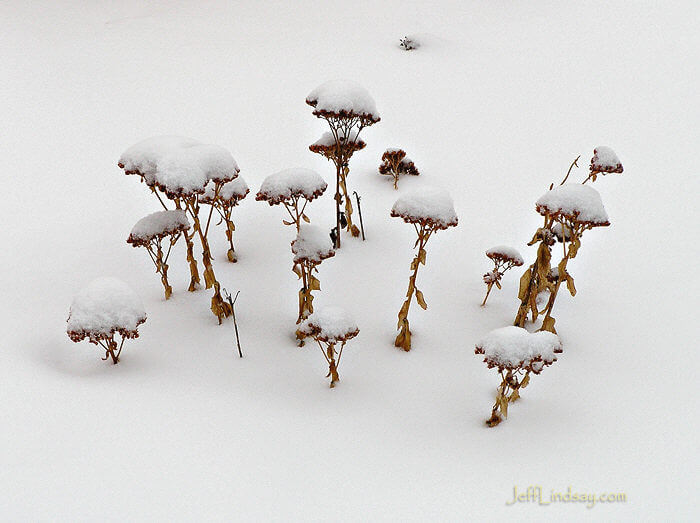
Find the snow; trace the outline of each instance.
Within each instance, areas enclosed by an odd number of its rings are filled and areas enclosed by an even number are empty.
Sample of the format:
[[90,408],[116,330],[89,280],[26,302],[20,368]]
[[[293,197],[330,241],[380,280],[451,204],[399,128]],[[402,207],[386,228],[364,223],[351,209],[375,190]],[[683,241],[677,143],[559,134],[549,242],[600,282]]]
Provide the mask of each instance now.
[[515,261],[516,266],[522,265],[524,262],[523,257],[517,249],[507,246],[503,245],[499,245],[491,248],[486,251],[486,256],[490,258],[498,258]]
[[314,107],[314,114],[327,113],[344,116],[363,116],[375,122],[380,120],[375,101],[366,89],[354,81],[339,79],[325,82],[312,91],[306,98],[306,102]]
[[132,229],[128,241],[135,244],[142,242],[146,242],[158,236],[163,236],[189,229],[190,225],[186,213],[182,210],[168,210],[166,211],[159,211],[148,215],[138,221]]
[[270,175],[264,180],[256,197],[257,200],[267,200],[271,205],[276,204],[295,196],[302,196],[308,200],[312,200],[321,195],[326,189],[328,185],[316,171],[305,168],[289,168]]
[[591,164],[590,168],[592,172],[612,172],[621,173],[623,169],[622,165],[617,155],[610,147],[604,146],[599,146],[594,149],[594,154],[591,160]]
[[[508,369],[527,368],[537,363],[550,364],[557,360],[556,354],[562,352],[562,345],[557,335],[546,331],[531,333],[523,328],[515,326],[508,326],[492,330],[476,343],[476,354],[484,354],[485,360],[489,365]],[[541,366],[534,367],[541,370]]]
[[215,145],[199,144],[186,147],[176,148],[170,151],[158,160],[155,177],[158,185],[169,194],[184,194],[203,193],[208,181],[230,181],[236,177],[239,169],[235,160],[225,148]]
[[296,238],[292,243],[292,251],[294,255],[294,263],[304,260],[320,263],[324,259],[333,256],[335,253],[328,231],[319,227],[312,225],[302,225],[298,233]]
[[[414,0],[299,2],[67,2],[0,2],[3,127],[0,149],[4,172],[1,340],[0,514],[8,521],[318,521],[322,519],[388,521],[696,521],[697,398],[699,282],[691,260],[700,258],[697,230],[697,80],[700,76],[698,1],[462,2],[427,3]],[[303,101],[313,86],[339,76],[365,84],[381,108],[382,122],[362,131],[367,150],[353,158],[348,189],[361,195],[366,241],[348,236],[334,258],[321,267],[322,292],[314,292],[316,309],[335,304],[352,313],[362,331],[341,361],[342,386],[331,391],[321,378],[329,369],[318,348],[295,346],[299,282],[290,269],[295,228],[281,226],[282,209],[272,212],[249,196],[236,209],[236,264],[226,262],[227,240],[213,217],[209,237],[217,278],[233,294],[244,359],[238,358],[232,319],[219,326],[209,310],[211,291],[187,292],[186,244],[180,240],[168,259],[173,298],[163,301],[163,287],[148,256],[136,256],[123,240],[138,219],[162,208],[150,189],[115,165],[122,151],[145,136],[176,133],[231,150],[254,194],[267,174],[294,164],[315,169],[330,183],[335,173],[325,158],[306,150],[326,126]],[[610,144],[624,161],[625,175],[601,177],[594,183],[614,224],[589,236],[567,270],[576,278],[576,297],[561,289],[554,311],[565,352],[510,405],[508,419],[492,430],[485,427],[500,379],[473,352],[474,343],[492,329],[512,324],[518,304],[518,269],[482,311],[484,247],[502,243],[518,248],[529,262],[538,248],[525,246],[543,221],[533,202],[582,155],[569,180],[583,182],[594,147]],[[94,349],[74,345],[65,333],[68,305],[79,290],[101,274],[117,276],[139,292],[149,316],[119,365],[102,363]],[[461,223],[428,247],[428,266],[420,267],[417,282],[430,308],[410,311],[413,351],[395,350],[396,316],[407,287],[415,230],[387,215],[397,197],[428,182],[449,190]],[[506,503],[530,485],[541,485],[545,502],[551,491],[627,492],[628,503],[600,503],[589,509],[579,503]],[[398,144],[421,161],[421,176],[402,178],[398,192],[375,171],[385,147]],[[314,224],[328,230],[335,224],[332,189],[305,209]],[[421,49],[407,53],[396,46],[400,36],[421,32],[439,34],[443,43],[421,39]],[[552,250],[555,265],[563,253],[560,245]]]
[[401,217],[408,223],[436,223],[441,229],[457,225],[458,221],[452,198],[445,190],[432,187],[425,187],[405,193],[398,198],[392,207],[391,216]]
[[111,277],[102,277],[94,280],[77,294],[72,302],[67,323],[67,331],[70,337],[76,341],[85,337],[96,340],[108,337],[116,331],[123,334],[135,332],[140,324],[146,321],[146,314],[142,301],[130,287],[121,280]]
[[359,329],[355,321],[344,309],[334,306],[329,306],[312,313],[301,325],[299,330],[304,333],[317,336],[320,340],[332,343],[338,343],[354,337],[359,333]]
[[540,214],[561,215],[571,220],[598,226],[609,225],[609,219],[598,191],[589,186],[575,183],[568,183],[556,187],[541,196],[536,202],[536,207]]
[[[223,200],[234,203],[246,197],[249,192],[249,188],[246,182],[242,176],[238,175],[234,180],[224,183],[219,190],[218,197]],[[205,190],[200,200],[205,203],[211,203],[215,194],[215,183],[209,182],[205,188]]]
[[174,151],[181,148],[194,146],[200,143],[192,139],[180,136],[156,136],[141,141],[133,145],[123,152],[119,159],[118,164],[124,169],[127,174],[138,174],[144,176],[146,182],[151,186],[155,181],[155,176],[159,159]]

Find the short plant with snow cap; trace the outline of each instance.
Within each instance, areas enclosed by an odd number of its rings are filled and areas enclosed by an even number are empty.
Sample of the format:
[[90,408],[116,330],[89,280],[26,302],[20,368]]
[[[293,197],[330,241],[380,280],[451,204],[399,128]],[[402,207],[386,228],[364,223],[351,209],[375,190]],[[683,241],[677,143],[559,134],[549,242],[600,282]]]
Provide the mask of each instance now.
[[353,207],[347,185],[347,178],[349,174],[349,160],[354,152],[363,148],[364,144],[359,137],[360,133],[364,128],[380,121],[380,117],[374,100],[365,88],[354,82],[345,80],[332,80],[321,85],[312,91],[306,98],[306,103],[312,107],[314,115],[325,120],[330,128],[330,136],[327,132],[315,143],[310,146],[311,150],[323,155],[334,163],[336,170],[336,190],[334,199],[336,203],[336,249],[341,245],[341,205],[344,199],[347,230],[354,236],[359,236],[359,230],[352,222]]
[[232,211],[234,207],[238,205],[240,201],[246,197],[249,192],[249,188],[244,179],[240,175],[233,180],[225,183],[219,188],[218,195],[216,191],[217,187],[216,183],[210,182],[206,185],[205,192],[199,197],[200,203],[210,205],[217,211],[226,227],[225,231],[227,240],[229,244],[229,248],[227,252],[227,257],[229,261],[234,263],[238,260],[235,251],[233,241],[233,233],[235,230],[235,225],[232,219]]
[[524,329],[516,326],[508,326],[491,331],[476,343],[475,354],[484,355],[484,361],[489,368],[496,368],[500,375],[501,379],[491,416],[485,423],[490,427],[498,425],[508,414],[508,404],[520,398],[519,390],[527,386],[530,379],[530,374],[539,374],[545,366],[551,365],[557,359],[555,355],[562,352],[562,345],[557,335],[546,331],[531,333]]
[[[335,255],[334,247],[325,231],[312,225],[303,225],[300,229],[295,240],[291,244],[294,265],[293,270],[302,281],[302,287],[299,292],[299,312],[297,322],[299,324],[314,312],[312,291],[321,289],[319,280],[314,275],[322,261]],[[303,343],[304,333],[298,329],[297,338]]]
[[413,161],[407,157],[405,151],[397,148],[386,149],[382,156],[382,162],[379,167],[379,173],[383,175],[388,175],[393,177],[394,185],[394,189],[398,189],[398,180],[401,175],[411,175],[416,176],[420,174]]
[[[71,304],[67,324],[67,333],[71,340],[77,343],[85,339],[94,344],[102,347],[106,351],[103,360],[111,358],[114,364],[118,363],[120,354],[125,340],[139,337],[138,327],[146,321],[147,316],[140,298],[123,281],[110,277],[97,278],[78,293]],[[114,340],[117,334],[121,337],[120,341]]]
[[610,147],[604,146],[599,146],[594,149],[594,153],[590,163],[590,173],[587,179],[583,181],[584,185],[589,179],[593,182],[595,182],[599,174],[605,175],[607,173],[623,173],[623,167],[617,155]]
[[486,252],[486,256],[494,262],[494,268],[483,276],[483,280],[487,287],[487,293],[481,305],[485,305],[492,288],[494,285],[501,290],[501,280],[505,272],[514,267],[523,265],[524,261],[518,250],[511,247],[503,246],[491,247]]
[[298,233],[300,229],[302,220],[309,223],[309,219],[304,212],[308,203],[321,196],[326,190],[328,185],[318,173],[310,169],[302,168],[290,168],[275,173],[265,178],[256,196],[256,200],[265,201],[271,206],[282,204],[290,217],[291,221],[283,220],[284,225],[294,225]]
[[[358,335],[359,329],[353,318],[344,310],[338,307],[326,307],[315,312],[306,319],[299,329],[304,335],[313,337],[317,343],[329,366],[329,371],[327,377],[331,377],[330,385],[332,389],[339,380],[338,369],[346,342]],[[335,349],[339,343],[339,350]]]
[[399,332],[395,341],[395,346],[407,351],[411,350],[411,333],[409,328],[408,313],[414,294],[419,305],[425,310],[427,306],[423,294],[416,286],[416,280],[420,264],[426,264],[426,244],[433,233],[458,225],[458,218],[451,198],[446,191],[435,188],[423,188],[400,197],[395,203],[391,211],[391,216],[402,218],[405,222],[413,225],[418,237],[413,247],[419,250],[411,264],[411,274],[405,301],[398,314],[398,326]]
[[[145,247],[156,268],[156,272],[160,274],[166,300],[172,295],[172,288],[168,281],[168,266],[167,262],[172,248],[178,240],[191,227],[184,210],[168,210],[153,213],[139,220],[134,226],[127,240],[133,247]],[[162,241],[169,237],[167,250],[163,249]]]

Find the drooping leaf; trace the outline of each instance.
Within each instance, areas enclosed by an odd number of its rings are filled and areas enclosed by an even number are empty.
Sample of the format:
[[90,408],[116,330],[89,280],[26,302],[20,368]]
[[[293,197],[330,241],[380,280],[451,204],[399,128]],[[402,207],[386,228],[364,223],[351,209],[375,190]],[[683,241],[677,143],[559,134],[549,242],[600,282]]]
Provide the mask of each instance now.
[[422,309],[427,310],[427,304],[424,299],[423,292],[417,289],[416,290],[416,298],[419,305],[420,305]]

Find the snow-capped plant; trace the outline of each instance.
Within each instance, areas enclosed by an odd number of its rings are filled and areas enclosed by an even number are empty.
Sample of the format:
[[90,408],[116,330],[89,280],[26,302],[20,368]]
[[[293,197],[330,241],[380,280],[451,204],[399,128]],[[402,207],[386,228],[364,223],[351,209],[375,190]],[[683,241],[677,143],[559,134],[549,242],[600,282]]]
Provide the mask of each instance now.
[[312,170],[303,168],[293,168],[280,171],[265,178],[255,200],[268,202],[270,206],[282,204],[290,216],[291,221],[283,220],[284,225],[294,225],[299,233],[302,219],[309,224],[310,220],[304,212],[308,203],[322,195],[325,191],[328,185],[319,174]]
[[413,175],[415,176],[420,174],[413,161],[407,157],[404,150],[396,148],[386,149],[382,156],[382,162],[378,169],[380,174],[392,176],[394,181],[394,188],[398,190],[398,181],[400,175]]
[[[295,240],[291,244],[294,265],[293,270],[302,281],[302,287],[299,292],[299,312],[297,322],[299,324],[314,312],[312,291],[320,289],[320,282],[313,274],[318,271],[318,266],[322,261],[335,255],[333,245],[325,231],[312,225],[304,225],[300,229]],[[297,337],[303,344],[304,333],[298,329]]]
[[513,248],[505,246],[490,247],[486,252],[486,256],[494,262],[494,268],[490,271],[483,275],[483,280],[487,287],[487,292],[481,305],[484,306],[494,284],[499,289],[501,289],[500,281],[505,272],[511,268],[523,265],[524,261],[519,252]]
[[233,241],[233,233],[235,230],[235,225],[231,218],[233,207],[237,206],[239,202],[247,196],[249,189],[244,179],[240,175],[233,180],[225,183],[220,188],[218,194],[216,194],[216,184],[211,182],[206,186],[205,191],[200,197],[200,203],[210,205],[217,211],[226,227],[226,237],[229,243],[229,248],[227,252],[227,257],[229,261],[234,263],[238,260],[235,251]]
[[[167,210],[153,213],[139,220],[134,226],[127,240],[134,247],[145,247],[156,268],[156,272],[161,275],[161,281],[164,287],[166,301],[172,295],[172,288],[168,281],[168,266],[167,262],[172,248],[181,236],[191,227],[184,211],[180,210]],[[163,250],[162,242],[167,237],[169,238],[167,252]]]
[[519,391],[528,385],[531,373],[539,374],[545,366],[549,366],[557,359],[555,355],[562,352],[562,345],[557,335],[550,332],[541,332],[531,333],[523,328],[515,326],[508,326],[491,331],[476,344],[475,353],[484,355],[484,361],[489,368],[497,368],[501,379],[491,416],[485,423],[490,427],[498,425],[508,414],[508,405],[520,397]]
[[416,281],[419,265],[426,263],[426,253],[425,246],[433,233],[458,225],[458,218],[455,212],[452,199],[446,191],[433,188],[424,188],[408,193],[397,200],[391,211],[391,217],[401,217],[405,222],[413,225],[418,237],[414,246],[418,251],[410,266],[412,273],[409,279],[409,283],[405,301],[398,314],[398,327],[400,331],[395,340],[395,346],[407,351],[411,349],[411,333],[409,327],[408,314],[410,305],[414,294],[419,305],[425,310],[427,306],[423,294],[416,286]]
[[604,146],[599,146],[594,149],[594,153],[590,163],[590,173],[587,179],[583,181],[584,185],[590,178],[592,182],[595,182],[598,174],[604,175],[607,173],[623,173],[623,167],[617,155],[610,147]]
[[326,120],[330,128],[330,137],[327,132],[315,143],[309,149],[323,155],[334,163],[336,170],[336,190],[334,199],[336,203],[336,248],[340,248],[341,240],[341,203],[345,203],[345,217],[347,229],[354,236],[359,236],[360,231],[352,222],[353,206],[347,186],[350,158],[355,151],[363,148],[365,144],[359,138],[359,134],[364,128],[380,121],[375,102],[366,90],[354,82],[343,80],[334,80],[325,83],[313,90],[306,98],[306,103],[314,108],[313,115]]
[[[339,380],[338,369],[346,342],[359,334],[359,329],[353,319],[343,309],[336,307],[327,307],[311,314],[301,326],[299,330],[305,335],[313,337],[318,344],[329,366],[329,371],[326,377],[331,377],[330,386],[332,389]],[[339,350],[335,349],[340,344]]]
[[403,49],[407,51],[413,50],[418,48],[419,44],[411,38],[407,37],[409,36],[405,36],[399,40],[399,46]]
[[[111,357],[114,364],[118,363],[120,354],[125,340],[139,337],[138,326],[146,321],[147,316],[140,298],[123,281],[110,277],[102,277],[94,280],[77,294],[72,302],[67,322],[67,333],[71,340],[77,343],[87,338],[90,343],[101,346],[105,351],[104,361]],[[121,337],[120,341],[114,340],[117,334]]]

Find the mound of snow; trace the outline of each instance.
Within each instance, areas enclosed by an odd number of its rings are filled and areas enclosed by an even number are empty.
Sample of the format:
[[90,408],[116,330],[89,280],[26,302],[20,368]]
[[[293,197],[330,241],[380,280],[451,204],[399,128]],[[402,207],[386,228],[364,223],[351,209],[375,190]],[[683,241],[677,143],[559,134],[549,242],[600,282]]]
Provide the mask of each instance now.
[[150,214],[139,220],[134,226],[127,241],[135,244],[147,242],[152,239],[157,237],[161,237],[189,229],[190,225],[184,210],[166,210]]
[[327,231],[318,227],[311,225],[303,225],[297,235],[296,239],[292,242],[291,247],[294,254],[294,263],[304,260],[319,263],[325,259],[334,256],[335,252],[333,246],[333,244]]
[[165,156],[175,150],[185,147],[189,147],[200,144],[197,141],[186,137],[168,135],[152,137],[139,142],[127,149],[121,156],[118,162],[119,166],[124,169],[127,174],[135,174],[142,175],[150,186],[155,182],[155,175],[157,168],[158,161]]
[[522,265],[524,261],[520,253],[517,249],[508,246],[500,245],[491,248],[486,251],[486,256],[492,259],[499,259],[509,261],[513,261],[516,266]]
[[306,103],[314,107],[314,114],[329,114],[344,116],[358,116],[365,117],[374,122],[380,121],[380,117],[374,100],[366,89],[353,81],[347,80],[331,80],[317,87],[306,97]]
[[199,144],[193,146],[177,148],[172,150],[158,160],[156,172],[156,183],[169,194],[182,194],[203,193],[208,182],[213,181],[223,182],[232,180],[238,175],[239,169],[237,164],[231,153],[224,148],[216,145]]
[[67,323],[67,332],[75,342],[87,337],[94,340],[110,337],[114,332],[119,332],[123,335],[133,336],[140,324],[146,321],[146,313],[140,299],[130,287],[120,280],[112,277],[102,277],[94,280],[75,297],[70,307],[70,311]]
[[272,205],[289,199],[293,196],[302,196],[308,200],[312,200],[322,194],[326,189],[328,185],[316,171],[304,168],[291,168],[280,171],[265,178],[257,195],[255,200],[266,200]]
[[622,165],[617,155],[610,147],[604,146],[599,146],[594,149],[594,154],[591,160],[590,171],[593,172],[599,172],[622,173],[623,169]]
[[553,216],[562,216],[570,220],[595,226],[602,226],[609,225],[609,219],[598,191],[589,186],[574,183],[557,186],[543,195],[536,201],[536,209],[541,215],[549,214]]
[[493,330],[477,342],[475,353],[485,355],[485,362],[491,367],[511,369],[522,368],[531,368],[536,373],[540,371],[544,365],[548,365],[557,360],[555,354],[562,352],[562,345],[557,335],[546,331],[531,333],[525,329],[515,326],[509,326]]
[[343,309],[338,307],[326,307],[311,314],[302,324],[299,329],[304,334],[315,336],[324,341],[332,343],[340,342],[354,337],[359,333],[359,329],[353,318]]
[[[218,195],[219,199],[227,202],[236,203],[240,200],[246,197],[249,192],[249,188],[243,177],[239,175],[235,179],[225,183],[221,187]],[[211,182],[206,185],[203,195],[200,197],[200,201],[204,203],[210,203],[213,201],[215,192],[215,183]]]
[[397,199],[392,208],[391,216],[403,218],[408,223],[422,223],[435,224],[440,228],[445,229],[451,226],[457,226],[458,218],[454,208],[453,200],[447,191],[437,188],[427,187],[409,192]]

